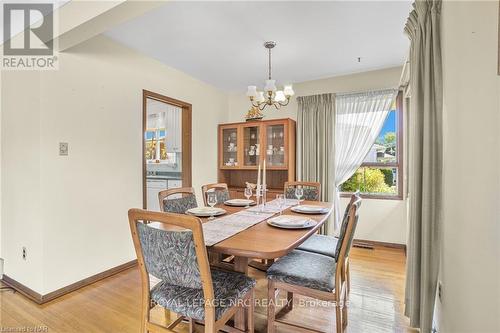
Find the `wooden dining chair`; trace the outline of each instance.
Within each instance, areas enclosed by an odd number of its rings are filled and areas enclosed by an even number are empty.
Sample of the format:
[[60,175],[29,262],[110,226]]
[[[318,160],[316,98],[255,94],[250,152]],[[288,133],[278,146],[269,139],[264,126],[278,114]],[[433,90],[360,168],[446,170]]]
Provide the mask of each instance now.
[[[304,242],[295,249],[299,250],[316,253],[328,256],[335,258],[338,256],[339,248],[339,241],[338,237],[316,234],[315,234],[310,237]],[[346,207],[342,221],[346,221],[346,216],[348,215],[350,208],[354,202],[361,199],[359,190],[352,194],[349,202]],[[347,260],[346,265],[346,272],[347,292],[350,293],[350,272],[349,263]]]
[[292,181],[294,182],[285,182],[284,189],[284,194],[287,199],[296,199],[295,190],[298,187],[302,187],[304,192],[302,200],[315,201],[320,201],[321,189],[321,183],[317,182]]
[[160,210],[163,212],[167,212],[180,214],[184,214],[189,209],[197,207],[197,202],[193,187],[184,187],[182,188],[174,188],[161,191],[158,194]]
[[[208,262],[207,253],[202,230],[201,220],[193,216],[148,211],[132,208],[128,213],[130,227],[141,274],[142,286],[142,332],[175,333],[174,328],[182,321],[188,318],[190,325],[190,332],[193,332],[193,326],[196,321],[204,324],[204,332],[213,333],[223,329],[229,332],[253,332],[254,290],[257,281],[240,273],[211,269]],[[177,319],[166,327],[153,323],[150,319],[150,311],[156,304],[179,315]],[[226,322],[238,311],[246,310],[248,316],[247,327],[245,331],[226,326]],[[150,275],[160,280],[152,289],[150,285]]]
[[[336,333],[342,333],[347,325],[347,317],[348,313],[346,304],[347,298],[346,265],[352,245],[354,233],[358,219],[358,210],[362,200],[358,198],[350,207],[347,215],[342,224],[339,237],[339,252],[336,258],[306,251],[294,250],[274,263],[267,271],[268,289],[268,333],[275,333],[275,324],[283,324],[304,331],[317,331],[311,328],[288,323],[279,318],[282,313],[293,310],[293,297],[294,293],[324,301],[335,302],[336,318]],[[287,292],[288,303],[276,314],[276,290],[283,290]]]
[[202,186],[202,194],[205,206],[208,206],[207,199],[207,193],[213,190],[216,194],[218,204],[221,204],[230,199],[230,193],[229,195],[228,185],[225,183],[213,183],[211,184],[207,184]]

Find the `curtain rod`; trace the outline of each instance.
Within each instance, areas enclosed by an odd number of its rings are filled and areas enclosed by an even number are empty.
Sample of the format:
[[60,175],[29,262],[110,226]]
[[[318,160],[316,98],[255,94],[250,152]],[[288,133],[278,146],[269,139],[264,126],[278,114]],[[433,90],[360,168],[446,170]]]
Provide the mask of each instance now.
[[340,95],[351,95],[374,92],[378,92],[386,90],[401,90],[400,87],[393,86],[393,87],[384,88],[378,89],[366,90],[362,90],[346,92],[333,92],[335,93],[329,92],[317,94],[297,96],[297,98],[302,97],[317,96],[327,94],[333,94],[337,96]]

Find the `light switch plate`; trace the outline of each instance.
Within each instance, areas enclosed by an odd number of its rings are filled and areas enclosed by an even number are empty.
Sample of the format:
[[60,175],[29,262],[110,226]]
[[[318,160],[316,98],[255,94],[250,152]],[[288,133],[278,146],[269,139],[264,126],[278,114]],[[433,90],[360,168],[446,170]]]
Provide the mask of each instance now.
[[59,155],[62,156],[68,156],[68,143],[64,142],[60,142],[59,145]]

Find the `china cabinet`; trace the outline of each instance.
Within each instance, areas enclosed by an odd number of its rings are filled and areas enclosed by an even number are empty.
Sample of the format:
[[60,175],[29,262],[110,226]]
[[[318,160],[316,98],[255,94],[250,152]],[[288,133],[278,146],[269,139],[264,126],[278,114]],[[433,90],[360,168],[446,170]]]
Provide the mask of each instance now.
[[295,181],[295,121],[291,119],[277,119],[265,121],[250,121],[238,123],[220,124],[218,131],[218,181],[228,184],[232,197],[243,197],[243,190],[245,186],[245,182],[256,183],[259,162],[266,161],[268,187],[270,198],[277,193],[282,193],[285,181]]

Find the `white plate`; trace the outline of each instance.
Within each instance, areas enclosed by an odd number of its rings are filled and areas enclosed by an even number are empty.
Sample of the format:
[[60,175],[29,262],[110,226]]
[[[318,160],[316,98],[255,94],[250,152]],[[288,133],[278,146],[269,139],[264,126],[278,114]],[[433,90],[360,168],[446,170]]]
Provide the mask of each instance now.
[[217,216],[225,214],[226,212],[224,209],[215,207],[214,208],[208,207],[198,207],[187,210],[186,213],[192,215],[199,217],[204,217]]
[[311,205],[299,205],[291,208],[292,211],[300,213],[309,214],[323,214],[328,213],[329,209],[324,207]]
[[225,205],[239,207],[244,207],[248,205],[254,205],[256,204],[255,201],[251,200],[243,199],[232,199],[224,202]]
[[281,216],[274,217],[267,220],[267,223],[272,226],[288,229],[296,229],[309,228],[316,225],[318,223],[310,219],[298,216],[292,215],[279,215]]

